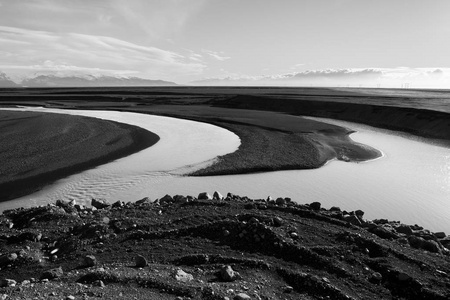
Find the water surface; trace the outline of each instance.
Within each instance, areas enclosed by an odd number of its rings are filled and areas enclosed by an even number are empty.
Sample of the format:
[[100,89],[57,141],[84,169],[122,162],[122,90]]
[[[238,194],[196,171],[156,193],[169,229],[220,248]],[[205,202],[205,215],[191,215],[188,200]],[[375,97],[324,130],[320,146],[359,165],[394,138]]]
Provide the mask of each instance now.
[[[161,141],[169,139],[169,147],[153,146],[150,156],[132,156],[123,159],[124,164],[144,168],[136,172],[106,165],[62,180],[36,194],[2,204],[1,208],[48,203],[60,198],[88,203],[91,197],[99,197],[114,201],[135,201],[147,196],[153,199],[169,194],[197,195],[201,192],[206,191],[211,193],[217,190],[224,194],[229,192],[254,198],[279,197],[289,197],[299,203],[321,202],[323,207],[339,206],[343,209],[350,210],[362,209],[368,219],[383,218],[401,221],[408,224],[418,224],[435,231],[450,231],[450,149],[406,138],[367,126],[339,121],[328,121],[359,131],[350,136],[356,141],[373,147],[383,152],[383,157],[372,161],[361,163],[349,163],[333,160],[323,167],[313,170],[284,171],[241,175],[202,177],[179,176],[191,167],[199,167],[201,162],[210,161],[213,157],[204,157],[199,148],[189,148],[211,139],[211,135],[198,126],[198,139],[189,139],[184,136],[172,134],[180,131],[184,125],[169,118],[168,123],[160,123],[161,128],[154,127],[150,130],[161,136]],[[140,115],[141,127],[150,124],[157,126],[154,120],[162,117]],[[122,122],[132,121],[137,125],[134,113],[129,121],[126,113],[120,113]],[[231,152],[238,147],[238,139],[234,139],[234,146],[224,152]],[[178,160],[180,156],[189,161],[174,164],[171,160]],[[162,155],[154,168],[155,159],[151,155]],[[181,144],[191,150],[177,151]],[[88,111],[86,115],[93,116],[98,112]],[[162,136],[158,130],[162,130],[167,133]],[[197,157],[190,161],[191,155]]]

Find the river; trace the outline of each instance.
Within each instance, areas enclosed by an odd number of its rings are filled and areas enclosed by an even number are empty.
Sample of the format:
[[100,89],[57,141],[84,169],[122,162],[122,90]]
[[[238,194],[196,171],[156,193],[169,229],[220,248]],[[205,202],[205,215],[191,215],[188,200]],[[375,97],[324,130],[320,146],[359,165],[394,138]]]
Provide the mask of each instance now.
[[[196,195],[200,192],[206,191],[211,193],[217,190],[224,194],[228,192],[253,198],[281,197],[289,197],[299,203],[321,202],[323,207],[338,206],[349,211],[359,209],[365,211],[365,219],[386,218],[408,224],[418,224],[433,231],[450,231],[450,149],[410,138],[403,137],[391,132],[372,128],[368,126],[332,120],[324,120],[358,131],[350,136],[353,140],[373,147],[383,152],[383,157],[365,163],[352,163],[333,161],[318,169],[310,170],[285,171],[240,175],[204,177],[194,177],[182,176],[187,172],[201,167],[203,163],[212,163],[216,156],[234,151],[240,145],[237,136],[221,128],[203,123],[142,114],[94,111],[59,111],[59,112],[104,118],[140,126],[160,135],[161,141],[152,147],[130,156],[58,181],[37,193],[0,204],[1,210],[23,206],[39,205],[53,202],[57,199],[75,199],[81,203],[89,203],[92,197],[106,199],[111,202],[118,201],[135,201],[144,197],[159,198],[167,194]],[[188,138],[189,133],[196,133],[196,138]],[[191,129],[192,122],[199,126]]]

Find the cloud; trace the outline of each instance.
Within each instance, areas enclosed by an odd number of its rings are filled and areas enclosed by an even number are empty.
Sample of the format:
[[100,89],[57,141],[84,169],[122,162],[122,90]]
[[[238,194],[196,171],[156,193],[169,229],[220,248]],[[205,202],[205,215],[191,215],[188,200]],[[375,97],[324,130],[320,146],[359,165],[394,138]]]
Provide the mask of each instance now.
[[232,57],[223,56],[223,52],[217,52],[209,50],[203,49],[202,48],[202,52],[217,60],[222,61],[224,61],[229,59]]
[[193,61],[184,55],[154,47],[145,46],[110,37],[73,33],[58,33],[46,31],[41,31],[10,27],[0,26],[0,39],[2,43],[1,51],[4,55],[0,57],[0,65],[4,68],[18,72],[33,68],[37,71],[53,69],[76,70],[98,70],[103,73],[116,72],[129,72],[134,71],[136,75],[146,78],[169,78],[177,75],[200,74],[206,66],[200,61]]
[[250,76],[233,74],[222,77],[207,78],[193,82],[196,85],[251,85],[255,86],[260,85],[287,86],[332,86],[375,87],[402,87],[407,84],[409,87],[450,88],[450,69],[440,68],[436,69],[430,68],[402,68],[377,68],[355,69],[337,69],[311,70],[300,72],[296,72],[273,75]]

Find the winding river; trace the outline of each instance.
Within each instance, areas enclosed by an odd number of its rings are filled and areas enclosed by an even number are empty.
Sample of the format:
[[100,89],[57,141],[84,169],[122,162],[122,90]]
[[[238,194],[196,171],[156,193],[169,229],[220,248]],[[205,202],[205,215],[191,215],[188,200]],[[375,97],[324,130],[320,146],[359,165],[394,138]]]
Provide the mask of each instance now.
[[140,114],[105,111],[70,111],[39,109],[31,110],[75,114],[108,119],[143,127],[159,135],[162,139],[152,147],[130,156],[58,181],[39,192],[22,198],[0,204],[1,210],[23,206],[32,206],[53,202],[57,199],[75,199],[80,203],[89,203],[92,197],[104,198],[110,201],[135,201],[144,197],[158,198],[168,194],[196,195],[200,192],[217,190],[224,194],[229,192],[254,198],[279,197],[289,197],[300,203],[321,202],[323,207],[339,206],[343,209],[350,210],[362,209],[367,219],[382,218],[400,221],[407,224],[418,224],[433,231],[450,231],[450,149],[399,136],[394,133],[356,124],[332,120],[324,120],[358,131],[351,136],[355,141],[369,145],[382,151],[384,156],[376,160],[362,163],[330,162],[324,167],[313,170],[285,171],[240,175],[204,177],[189,177],[181,175],[215,161],[214,157],[235,151],[240,143],[239,138],[227,130],[208,124],[164,117]]

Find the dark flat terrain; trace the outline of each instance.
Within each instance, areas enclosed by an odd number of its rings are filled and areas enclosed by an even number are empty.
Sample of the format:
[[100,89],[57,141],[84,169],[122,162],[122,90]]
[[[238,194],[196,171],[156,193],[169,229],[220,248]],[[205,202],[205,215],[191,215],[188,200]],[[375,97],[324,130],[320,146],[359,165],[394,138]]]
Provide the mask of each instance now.
[[31,193],[52,181],[139,151],[157,142],[159,137],[143,129],[123,124],[91,118],[54,114],[27,112],[0,111],[0,158],[1,162],[0,171],[0,201],[8,200]]
[[[145,199],[136,203],[117,203],[96,210],[62,202],[44,207],[7,211],[0,218],[1,279],[13,279],[17,285],[0,288],[0,295],[8,295],[12,299],[66,299],[69,294],[79,299],[232,299],[239,293],[244,293],[254,299],[421,299],[445,300],[450,296],[450,268],[448,250],[444,247],[450,240],[440,234],[435,235],[417,226],[409,226],[385,220],[365,221],[361,211],[347,212],[320,209],[320,204],[301,205],[284,198],[266,201],[231,195],[223,200],[199,200],[182,196],[167,196],[155,202]],[[226,264],[241,275],[235,278],[219,276],[218,272]],[[179,268],[190,275],[183,280],[174,276]],[[87,266],[83,259],[88,255],[93,255],[96,262]],[[143,265],[136,266],[136,255],[144,257]],[[59,267],[61,272],[50,274],[45,271]]]

